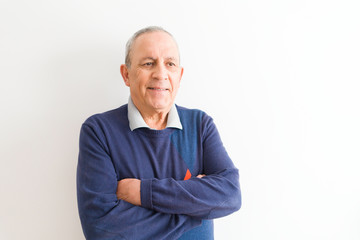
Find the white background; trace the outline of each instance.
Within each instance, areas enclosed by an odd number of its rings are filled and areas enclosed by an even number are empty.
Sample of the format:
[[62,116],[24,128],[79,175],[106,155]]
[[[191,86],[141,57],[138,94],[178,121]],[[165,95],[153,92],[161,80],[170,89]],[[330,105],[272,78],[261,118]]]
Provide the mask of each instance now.
[[360,8],[359,1],[306,0],[184,1],[106,1],[81,0],[46,1],[1,0],[0,11],[0,102],[1,106],[0,159],[0,240],[31,239],[71,240],[84,239],[77,212],[75,178],[77,162],[79,130],[82,122],[90,115],[112,109],[126,103],[129,93],[120,76],[119,65],[124,62],[124,46],[128,38],[141,27],[158,24],[174,34],[180,46],[182,62],[185,69],[182,85],[177,100],[178,105],[204,110],[214,118],[228,152],[239,169],[243,198],[243,207],[238,213],[215,221],[217,239],[261,240],[266,239],[360,239],[360,93]]

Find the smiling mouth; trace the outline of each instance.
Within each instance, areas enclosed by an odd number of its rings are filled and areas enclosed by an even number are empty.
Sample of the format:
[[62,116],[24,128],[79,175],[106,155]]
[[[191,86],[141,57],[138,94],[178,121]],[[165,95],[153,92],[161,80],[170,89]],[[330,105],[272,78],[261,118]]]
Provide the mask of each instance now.
[[166,91],[169,89],[163,88],[153,88],[149,87],[148,89],[152,90],[161,91]]

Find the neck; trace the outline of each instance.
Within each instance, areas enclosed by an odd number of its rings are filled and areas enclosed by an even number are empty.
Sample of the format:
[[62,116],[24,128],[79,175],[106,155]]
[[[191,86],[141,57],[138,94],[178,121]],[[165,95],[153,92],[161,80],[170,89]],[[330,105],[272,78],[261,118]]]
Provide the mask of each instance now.
[[137,104],[136,101],[132,100],[134,102],[133,103],[140,113],[143,119],[148,126],[153,129],[160,130],[165,129],[167,125],[168,114],[171,108],[167,109],[148,109],[144,107],[141,106],[141,104]]
[[150,115],[146,115],[142,113],[141,114],[145,122],[150,128],[158,130],[161,130],[166,128],[167,122],[168,113],[159,113]]

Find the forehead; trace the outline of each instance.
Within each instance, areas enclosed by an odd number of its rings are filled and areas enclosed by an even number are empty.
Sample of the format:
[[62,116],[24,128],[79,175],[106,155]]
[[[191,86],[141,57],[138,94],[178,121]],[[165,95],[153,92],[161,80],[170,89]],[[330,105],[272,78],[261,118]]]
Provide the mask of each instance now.
[[135,41],[133,45],[132,52],[133,58],[137,58],[152,57],[154,58],[159,57],[165,57],[169,58],[169,57],[177,59],[179,58],[178,47],[172,36],[164,32],[158,31],[152,32],[145,33],[139,36]]

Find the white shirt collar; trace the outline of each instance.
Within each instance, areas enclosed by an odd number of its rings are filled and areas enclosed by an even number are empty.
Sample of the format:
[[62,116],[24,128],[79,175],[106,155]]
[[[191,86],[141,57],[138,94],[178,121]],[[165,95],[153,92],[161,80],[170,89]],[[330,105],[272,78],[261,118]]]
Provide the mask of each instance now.
[[[145,122],[141,115],[139,111],[134,104],[131,98],[132,97],[129,97],[128,104],[128,114],[129,126],[131,130],[132,131],[138,128],[150,128]],[[177,128],[181,130],[182,126],[177,109],[174,103],[168,114],[168,116],[166,128]]]

